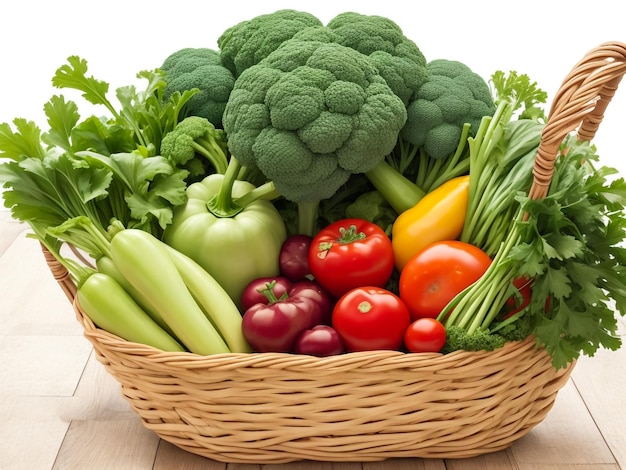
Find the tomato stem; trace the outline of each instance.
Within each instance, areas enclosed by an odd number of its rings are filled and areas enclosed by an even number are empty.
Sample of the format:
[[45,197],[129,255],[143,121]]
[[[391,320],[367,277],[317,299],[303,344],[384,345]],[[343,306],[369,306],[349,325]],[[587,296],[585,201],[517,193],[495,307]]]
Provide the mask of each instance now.
[[365,232],[357,232],[357,229],[355,225],[350,225],[347,230],[344,226],[339,228],[340,237],[336,240],[340,243],[346,244],[351,243],[355,241],[361,240],[366,238]]

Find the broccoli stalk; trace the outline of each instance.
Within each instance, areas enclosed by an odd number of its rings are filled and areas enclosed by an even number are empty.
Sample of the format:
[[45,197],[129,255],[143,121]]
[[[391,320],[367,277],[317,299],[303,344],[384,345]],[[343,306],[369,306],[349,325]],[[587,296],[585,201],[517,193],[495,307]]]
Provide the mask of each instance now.
[[423,198],[426,193],[409,179],[404,176],[390,165],[385,159],[378,163],[374,169],[365,173],[366,176],[376,189],[396,212],[399,214],[413,207],[417,202]]
[[411,208],[429,192],[450,179],[465,174],[469,171],[468,142],[470,123],[465,123],[455,152],[447,158],[433,159],[425,153],[423,148],[410,143],[400,137],[394,150],[372,170],[364,174],[375,188],[398,214]]

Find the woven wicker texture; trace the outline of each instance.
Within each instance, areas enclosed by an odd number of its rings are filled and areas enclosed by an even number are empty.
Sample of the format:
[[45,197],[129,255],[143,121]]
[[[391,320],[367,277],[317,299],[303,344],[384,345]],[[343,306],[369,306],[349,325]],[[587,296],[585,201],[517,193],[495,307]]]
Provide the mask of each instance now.
[[[556,371],[548,355],[530,338],[491,352],[457,352],[450,354],[407,354],[395,351],[362,352],[322,358],[290,354],[225,354],[205,357],[189,353],[165,353],[140,344],[130,343],[95,327],[73,300],[75,312],[101,363],[120,382],[123,394],[149,430],[185,450],[223,462],[258,463],[282,463],[298,460],[337,461],[373,461],[396,457],[465,458],[505,449],[544,419],[575,365]],[[543,197],[551,179],[554,159],[564,136],[577,129],[581,139],[591,140],[626,68],[626,44],[606,43],[589,52],[567,77],[553,103],[536,162],[531,197]],[[54,257],[46,256],[50,268],[69,299],[74,300],[75,286]]]

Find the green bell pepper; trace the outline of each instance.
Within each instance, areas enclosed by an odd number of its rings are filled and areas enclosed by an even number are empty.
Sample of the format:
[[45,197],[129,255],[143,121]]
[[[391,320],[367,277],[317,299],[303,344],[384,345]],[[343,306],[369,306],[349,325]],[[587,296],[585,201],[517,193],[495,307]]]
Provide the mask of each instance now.
[[271,201],[279,195],[271,181],[258,187],[246,181],[236,179],[242,166],[232,156],[225,174],[213,174],[187,187],[187,202],[175,208],[172,223],[164,230],[163,241],[195,261],[214,277],[226,291],[237,306],[241,309],[241,295],[249,282],[260,277],[279,275],[279,255],[282,244],[287,236],[285,224],[280,214]]

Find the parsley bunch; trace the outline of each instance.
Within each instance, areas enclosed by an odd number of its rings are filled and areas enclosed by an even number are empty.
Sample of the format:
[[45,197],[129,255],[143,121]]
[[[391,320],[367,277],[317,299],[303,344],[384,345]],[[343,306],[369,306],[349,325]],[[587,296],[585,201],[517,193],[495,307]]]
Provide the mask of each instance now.
[[616,351],[621,345],[621,340],[617,334],[617,313],[623,316],[626,311],[626,249],[623,245],[626,235],[626,183],[623,178],[608,179],[617,173],[616,169],[595,166],[599,159],[594,145],[576,140],[576,136],[569,136],[563,144],[562,151],[567,154],[558,158],[548,195],[540,201],[520,196],[521,210],[529,215],[528,219],[516,225],[522,241],[510,250],[509,256],[520,264],[521,274],[534,278],[531,303],[526,314],[531,316],[534,324],[533,332],[538,344],[544,347],[552,357],[554,366],[560,367],[583,354],[591,357],[601,347]]
[[[498,71],[491,78],[497,97],[497,110],[493,117],[485,117],[475,137],[468,139],[470,148],[470,196],[462,240],[477,245],[493,257],[492,264],[481,278],[454,298],[439,316],[447,329],[464,332],[459,336],[466,342],[489,335],[511,333],[519,323],[520,331],[531,332],[537,343],[550,354],[555,368],[563,367],[583,354],[591,356],[601,347],[614,350],[622,345],[617,330],[616,312],[623,316],[626,308],[626,249],[622,246],[626,236],[626,184],[623,178],[608,179],[617,173],[613,168],[596,167],[598,157],[594,146],[569,135],[562,143],[548,195],[540,200],[529,199],[528,194],[532,180],[532,168],[544,125],[545,115],[541,107],[548,96],[525,76],[512,72],[507,76]],[[519,294],[513,283],[518,277],[532,280],[530,305],[513,315],[507,316],[505,306],[508,299]],[[483,348],[485,341],[475,341]]]
[[[510,326],[521,318],[532,325],[532,333],[538,345],[543,346],[550,355],[555,368],[563,367],[583,354],[591,356],[601,347],[616,351],[622,344],[617,332],[617,313],[623,316],[626,311],[626,249],[623,245],[626,235],[626,183],[623,178],[608,179],[617,173],[616,169],[595,166],[598,159],[595,147],[587,142],[579,142],[575,136],[569,136],[561,145],[562,154],[557,158],[549,192],[546,198],[535,200],[520,192],[515,198],[518,203],[517,215],[491,265],[483,277],[456,297],[442,313],[446,326],[464,327],[468,335],[477,332],[496,332]],[[527,308],[506,320],[502,319],[502,306],[512,294],[511,283],[513,279],[524,276],[533,279],[531,302]]]

